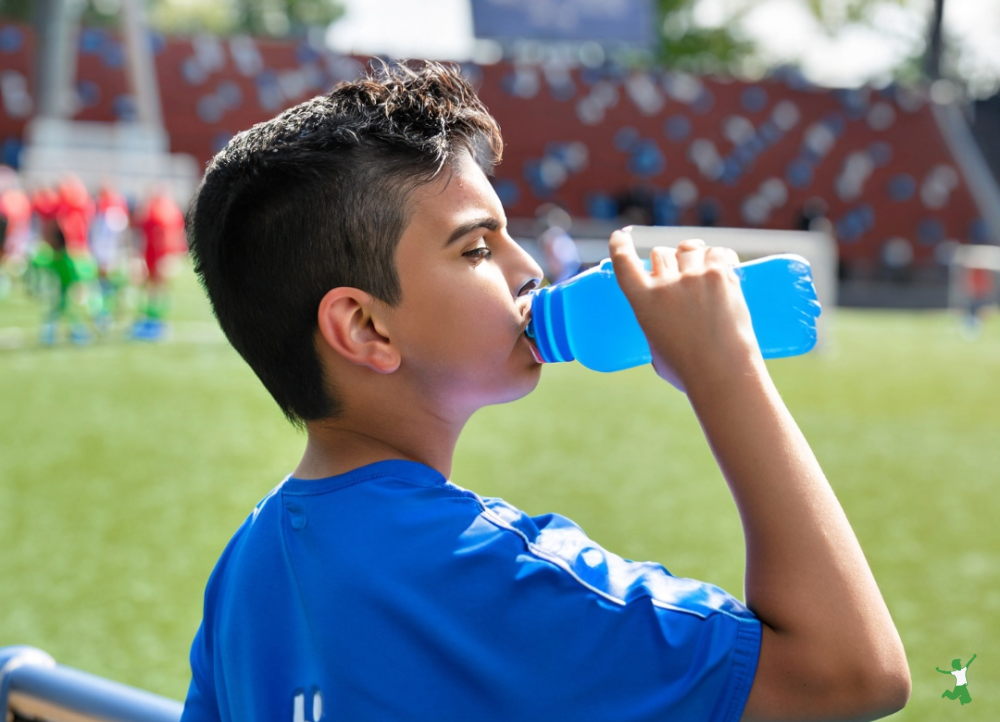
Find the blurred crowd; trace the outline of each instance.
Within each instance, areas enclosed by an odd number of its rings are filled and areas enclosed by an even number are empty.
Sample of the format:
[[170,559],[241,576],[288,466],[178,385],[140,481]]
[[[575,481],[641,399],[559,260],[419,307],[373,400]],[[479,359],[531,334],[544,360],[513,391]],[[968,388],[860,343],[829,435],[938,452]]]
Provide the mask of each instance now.
[[0,165],[0,305],[14,293],[23,293],[37,301],[41,309],[40,343],[50,345],[66,339],[78,345],[111,336],[153,341],[163,337],[169,304],[169,282],[185,249],[183,212],[165,188],[156,188],[143,199],[128,199],[108,182],[94,196],[76,176],[65,176],[56,187],[23,188],[16,171]]

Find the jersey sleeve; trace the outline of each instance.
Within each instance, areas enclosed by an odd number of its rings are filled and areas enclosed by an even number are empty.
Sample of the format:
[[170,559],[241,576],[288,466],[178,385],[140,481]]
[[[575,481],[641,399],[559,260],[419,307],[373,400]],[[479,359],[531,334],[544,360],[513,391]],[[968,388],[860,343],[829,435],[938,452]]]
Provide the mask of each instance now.
[[220,612],[220,591],[230,558],[239,545],[263,504],[274,492],[264,499],[239,528],[227,545],[211,574],[205,590],[202,621],[192,643],[189,657],[192,676],[180,722],[218,722],[230,719],[230,715],[221,711],[227,705],[219,703],[219,681],[216,677],[216,630]]
[[710,584],[672,576],[659,564],[629,561],[606,550],[588,538],[575,523],[557,514],[531,517],[499,500],[485,499],[481,519],[485,525],[476,541],[484,555],[494,543],[498,554],[509,556],[508,572],[514,579],[507,620],[546,648],[532,652],[546,670],[539,682],[536,699],[552,700],[551,714],[563,719],[676,720],[734,722],[741,717],[756,672],[761,636],[761,623],[739,600]]
[[180,722],[219,722],[220,718],[218,705],[215,696],[214,686],[206,673],[206,667],[211,670],[211,660],[206,650],[204,625],[199,630],[193,642],[190,657],[192,676]]

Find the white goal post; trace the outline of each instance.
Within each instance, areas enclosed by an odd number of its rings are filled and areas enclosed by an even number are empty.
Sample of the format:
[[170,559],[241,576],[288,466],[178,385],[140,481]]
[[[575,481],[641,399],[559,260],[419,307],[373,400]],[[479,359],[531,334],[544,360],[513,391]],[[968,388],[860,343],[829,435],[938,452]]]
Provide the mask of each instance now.
[[699,238],[710,246],[728,247],[739,255],[743,262],[769,255],[793,253],[804,257],[810,264],[818,299],[822,307],[822,313],[818,320],[818,348],[822,348],[828,341],[837,294],[837,267],[838,259],[836,242],[828,233],[815,231],[787,231],[737,228],[634,226],[632,233],[639,255],[647,256],[652,248],[658,246],[674,247],[683,240]]

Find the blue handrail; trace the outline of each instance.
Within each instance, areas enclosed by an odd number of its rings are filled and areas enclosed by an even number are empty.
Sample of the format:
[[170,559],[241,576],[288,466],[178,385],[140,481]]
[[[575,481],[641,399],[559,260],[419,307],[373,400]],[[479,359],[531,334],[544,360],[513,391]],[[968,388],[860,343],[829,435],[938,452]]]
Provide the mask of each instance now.
[[60,712],[75,720],[88,719],[103,722],[179,722],[183,706],[180,702],[59,664],[49,655],[41,650],[27,646],[10,646],[0,648],[0,714],[5,718],[8,710],[14,710],[24,715],[60,722]]

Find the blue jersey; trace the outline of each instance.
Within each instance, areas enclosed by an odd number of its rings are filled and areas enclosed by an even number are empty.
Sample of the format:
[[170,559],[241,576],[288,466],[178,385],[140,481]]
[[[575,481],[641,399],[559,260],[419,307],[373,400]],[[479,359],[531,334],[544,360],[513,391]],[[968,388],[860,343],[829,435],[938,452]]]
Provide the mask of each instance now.
[[671,576],[661,565],[624,560],[594,543],[573,523],[560,515],[529,516],[498,499],[484,499],[447,481],[439,472],[416,462],[384,461],[324,480],[286,480],[258,505],[228,545],[209,580],[203,620],[191,650],[192,679],[182,722],[448,721],[614,720],[734,721],[740,718],[756,672],[761,625],[742,603],[713,585]]

